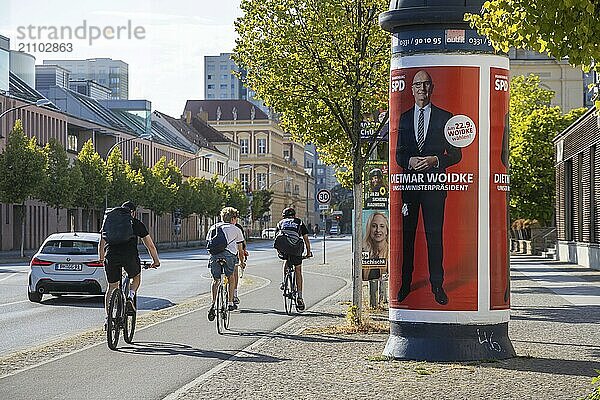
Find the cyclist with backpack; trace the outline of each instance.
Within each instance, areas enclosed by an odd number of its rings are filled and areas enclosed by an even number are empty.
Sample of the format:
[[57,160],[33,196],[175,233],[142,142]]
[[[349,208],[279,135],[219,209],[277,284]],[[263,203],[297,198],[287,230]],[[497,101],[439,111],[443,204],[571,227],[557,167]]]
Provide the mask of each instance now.
[[135,314],[135,305],[134,301],[136,293],[141,283],[141,265],[137,245],[140,237],[153,260],[150,268],[156,268],[161,265],[155,245],[145,225],[135,217],[136,207],[132,201],[126,201],[122,206],[109,209],[105,213],[98,250],[99,261],[105,264],[105,273],[109,284],[105,297],[105,307],[107,314],[110,298],[113,291],[118,288],[121,277],[121,268],[125,269],[132,282],[126,306],[126,312]]
[[[279,221],[276,228],[274,246],[278,252],[278,256],[295,267],[295,271],[297,288],[297,297],[296,302],[298,311],[303,311],[305,307],[302,293],[303,289],[303,279],[301,267],[303,258],[307,258],[312,257],[311,247],[308,235],[309,231],[301,219],[296,218],[295,208],[289,207],[282,210],[282,220]],[[302,256],[305,245],[306,247],[306,257]],[[284,281],[286,272],[284,268]],[[284,283],[281,284],[282,291]]]
[[211,290],[212,294],[212,303],[208,313],[208,320],[213,321],[216,315],[215,304],[218,289],[221,277],[221,265],[220,260],[225,260],[224,273],[228,279],[228,307],[230,311],[237,309],[237,305],[234,302],[234,290],[237,286],[237,277],[234,273],[236,264],[239,259],[239,263],[242,269],[245,265],[244,247],[243,249],[244,237],[242,231],[236,226],[239,214],[238,210],[232,207],[225,207],[220,211],[221,222],[215,224],[211,226],[207,234],[207,248],[210,254],[209,265],[213,279]]

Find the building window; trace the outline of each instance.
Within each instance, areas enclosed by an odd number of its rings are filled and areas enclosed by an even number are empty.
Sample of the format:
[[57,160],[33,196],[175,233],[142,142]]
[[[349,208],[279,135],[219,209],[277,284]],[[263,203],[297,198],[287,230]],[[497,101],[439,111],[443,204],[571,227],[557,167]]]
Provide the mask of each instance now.
[[217,174],[222,176],[223,174],[224,176],[224,163],[219,161],[217,163]]
[[325,172],[324,168],[318,168],[318,173],[319,175],[323,175]]
[[240,181],[244,192],[248,192],[249,178],[249,174],[245,173],[241,173],[243,174],[240,174]]
[[228,66],[224,64],[221,64],[220,66],[220,70],[223,71],[227,71]]
[[324,165],[323,161],[320,159],[317,160],[317,165]]
[[240,139],[240,148],[241,154],[249,154],[249,139]]
[[71,135],[70,133],[67,137],[67,151],[77,152],[78,148],[78,139],[76,135]]
[[212,74],[208,74],[207,76],[207,80],[212,80]]
[[298,195],[300,191],[299,186],[300,185],[295,185],[294,188],[293,194],[296,195]]
[[207,72],[214,72],[215,70],[215,65],[211,64],[210,64],[208,65],[207,66]]
[[206,172],[210,172],[210,162],[209,158],[205,157],[203,157],[203,171]]
[[227,80],[229,76],[228,74],[222,74],[221,76],[221,80]]
[[256,177],[257,183],[256,185],[258,190],[263,190],[267,189],[267,174],[265,173],[257,173]]
[[261,138],[257,139],[257,153],[260,154],[266,154],[267,150],[266,147],[266,138]]
[[227,93],[221,93],[220,96],[221,99],[227,99],[228,97]]
[[209,99],[213,99],[215,98],[215,94],[211,93],[209,93],[208,95],[207,93],[207,98]]
[[220,84],[220,90],[226,90],[227,88],[227,84]]
[[207,87],[209,89],[215,89],[215,85],[213,84],[208,84]]
[[290,155],[290,151],[288,149],[284,149],[286,150],[283,150],[283,156],[285,160],[289,159]]

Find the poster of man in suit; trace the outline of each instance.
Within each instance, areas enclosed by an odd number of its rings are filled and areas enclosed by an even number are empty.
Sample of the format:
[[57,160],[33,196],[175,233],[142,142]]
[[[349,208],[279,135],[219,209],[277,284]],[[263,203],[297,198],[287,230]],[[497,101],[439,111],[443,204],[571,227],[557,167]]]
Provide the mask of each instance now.
[[477,129],[479,122],[479,68],[465,66],[433,66],[392,70],[392,90],[390,104],[395,110],[395,120],[390,120],[390,225],[392,232],[390,250],[390,299],[393,307],[410,309],[477,310],[477,274],[478,144]]

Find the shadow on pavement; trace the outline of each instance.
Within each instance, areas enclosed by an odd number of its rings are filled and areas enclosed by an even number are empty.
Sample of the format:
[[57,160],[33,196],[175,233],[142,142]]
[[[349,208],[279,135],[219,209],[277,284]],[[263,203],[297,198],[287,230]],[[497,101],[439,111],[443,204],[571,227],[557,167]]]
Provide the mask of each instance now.
[[[41,304],[51,306],[71,307],[88,308],[104,308],[104,295],[87,296],[67,295],[60,295],[58,296],[54,296],[42,301]],[[139,311],[144,310],[157,310],[176,305],[169,300],[161,298],[138,296],[137,302]]]
[[118,352],[142,355],[161,356],[170,356],[174,355],[191,357],[206,358],[210,358],[224,361],[226,360],[243,362],[270,363],[288,361],[288,359],[279,358],[253,352],[233,350],[222,351],[218,350],[203,350],[184,344],[165,342],[134,342],[133,345],[119,348]]
[[[242,309],[238,312],[241,314],[261,314],[266,315],[270,314],[287,316],[286,312],[282,310],[270,309]],[[329,317],[339,317],[343,318],[345,314],[340,314],[326,313],[314,311],[305,311],[301,313],[295,312],[288,316],[292,317],[300,315],[304,317],[318,317],[322,316]]]
[[557,322],[570,324],[575,323],[591,323],[595,324],[600,323],[600,306],[582,306],[566,305],[568,306],[539,308],[537,307],[523,307],[513,306],[511,316],[511,320],[535,321],[544,322]]
[[600,363],[593,361],[571,360],[544,358],[528,357],[518,356],[512,359],[497,362],[481,364],[481,367],[497,368],[509,370],[545,373],[553,375],[582,376],[591,377],[595,377],[599,374],[594,369],[600,369]]
[[14,273],[19,274],[28,274],[29,272],[29,270],[22,270],[4,269],[0,269],[0,274],[10,274]]
[[232,329],[225,334],[226,335],[259,338],[265,337],[270,338],[275,338],[305,342],[310,343],[380,343],[380,340],[354,339],[346,335],[347,336],[322,334],[298,335],[273,332],[259,331],[245,331]]
[[549,287],[534,286],[536,287],[525,287],[513,288],[511,292],[518,294],[546,294],[550,292],[548,291],[558,294],[562,296],[567,295],[590,296],[600,297],[600,287],[592,286],[591,285],[585,286],[571,286],[553,285]]

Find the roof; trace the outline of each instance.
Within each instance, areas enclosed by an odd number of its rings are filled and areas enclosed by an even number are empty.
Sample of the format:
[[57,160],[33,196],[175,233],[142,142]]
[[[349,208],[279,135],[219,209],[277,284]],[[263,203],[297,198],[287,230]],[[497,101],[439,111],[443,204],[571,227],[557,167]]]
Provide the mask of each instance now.
[[191,121],[192,125],[196,131],[210,142],[213,143],[233,143],[233,141],[226,137],[224,134],[210,126],[210,125],[201,119],[197,117],[193,117]]
[[[9,76],[9,91],[5,94],[11,97],[24,101],[33,103],[39,100],[46,98],[39,92],[32,88],[28,85],[14,73],[10,71]],[[53,104],[43,106],[49,108],[56,110],[60,109]]]
[[83,240],[94,241],[98,242],[100,239],[100,234],[92,232],[65,232],[61,233],[55,233],[48,236],[46,240]]
[[[175,118],[160,112],[156,111],[153,113],[159,118],[161,118],[187,140],[195,144],[196,146],[201,147],[208,148],[214,151],[218,151],[214,145],[199,131],[195,128],[194,124],[187,124],[185,120]],[[214,131],[221,135],[220,132]],[[223,141],[220,140],[216,142]]]
[[246,100],[187,100],[185,107],[185,111],[191,111],[193,116],[195,116],[202,111],[207,112],[209,121],[214,121],[218,120],[223,121],[246,120],[269,120],[269,116],[257,106]]

